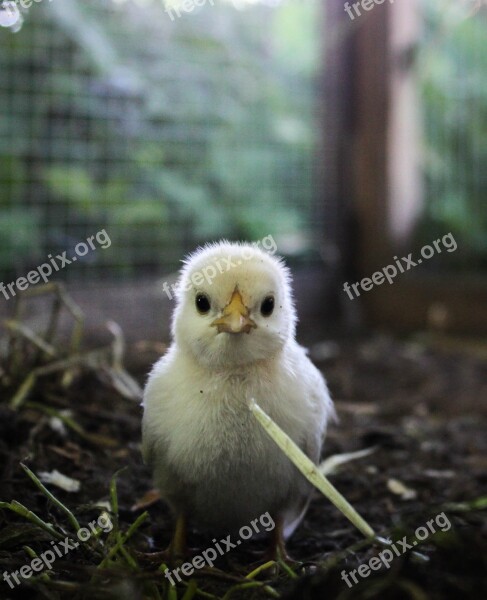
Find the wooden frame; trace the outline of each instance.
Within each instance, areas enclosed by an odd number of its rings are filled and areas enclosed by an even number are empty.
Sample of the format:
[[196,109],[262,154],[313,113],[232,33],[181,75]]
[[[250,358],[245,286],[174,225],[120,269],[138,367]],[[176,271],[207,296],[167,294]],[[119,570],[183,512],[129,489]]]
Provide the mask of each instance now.
[[[421,141],[419,106],[412,62],[421,24],[418,0],[392,3],[363,0],[368,9],[352,20],[344,9],[343,0],[330,0],[327,12],[327,35],[336,41],[326,55],[327,91],[327,112],[325,118],[325,134],[328,146],[336,153],[325,161],[325,171],[330,179],[324,193],[349,216],[343,221],[356,224],[343,237],[343,281],[356,282],[393,263],[393,256],[407,256],[412,249],[411,235],[422,204]],[[400,330],[422,329],[429,327],[449,331],[478,334],[487,332],[487,281],[466,279],[459,276],[428,276],[421,270],[414,270],[395,279],[392,285],[386,283],[361,294],[361,301],[368,323]],[[343,34],[336,40],[336,31]],[[344,302],[353,302],[345,296]]]

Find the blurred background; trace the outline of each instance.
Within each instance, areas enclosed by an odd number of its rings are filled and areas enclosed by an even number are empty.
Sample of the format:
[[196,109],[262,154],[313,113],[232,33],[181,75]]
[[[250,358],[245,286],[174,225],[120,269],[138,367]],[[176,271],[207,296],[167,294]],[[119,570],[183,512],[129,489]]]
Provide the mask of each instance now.
[[[338,327],[376,326],[400,330],[435,329],[474,334],[487,331],[487,10],[483,0],[417,0],[373,5],[372,10],[348,13],[342,0],[208,0],[199,6],[174,0],[26,0],[0,3],[0,280],[7,284],[59,253],[73,256],[75,246],[103,229],[112,241],[110,247],[93,250],[52,277],[66,283],[94,331],[106,317],[119,321],[129,339],[164,339],[172,303],[162,292],[163,281],[172,282],[183,256],[201,243],[222,238],[257,241],[270,234],[294,271],[303,339],[312,341],[331,334]],[[427,263],[353,301],[343,292],[344,281],[352,283],[393,262],[392,256],[408,254],[451,232],[459,245],[456,252],[437,254]],[[0,298],[0,314],[6,314],[15,300]]]

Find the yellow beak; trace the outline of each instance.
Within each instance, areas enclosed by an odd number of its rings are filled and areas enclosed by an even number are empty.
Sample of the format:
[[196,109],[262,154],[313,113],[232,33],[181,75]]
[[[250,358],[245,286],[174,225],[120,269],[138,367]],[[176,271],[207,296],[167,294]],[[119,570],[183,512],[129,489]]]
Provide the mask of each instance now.
[[223,332],[236,334],[237,333],[250,333],[251,329],[256,327],[255,323],[249,316],[249,310],[244,304],[241,296],[237,288],[235,288],[230,301],[223,311],[223,316],[213,321],[210,325],[217,327],[219,333]]

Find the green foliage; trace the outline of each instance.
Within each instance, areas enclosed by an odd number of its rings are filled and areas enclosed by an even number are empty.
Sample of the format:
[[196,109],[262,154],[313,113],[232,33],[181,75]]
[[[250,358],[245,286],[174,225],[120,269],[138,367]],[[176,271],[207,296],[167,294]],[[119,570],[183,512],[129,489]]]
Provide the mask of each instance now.
[[[161,2],[146,2],[143,9],[131,0],[118,5],[107,0],[66,1],[32,7],[20,33],[1,32],[0,43],[3,64],[15,72],[14,84],[7,95],[16,93],[15,86],[29,82],[30,73],[40,74],[26,110],[14,110],[0,140],[17,139],[18,159],[28,183],[40,177],[36,189],[29,188],[31,198],[40,195],[43,220],[32,226],[50,249],[50,239],[81,238],[80,229],[88,234],[106,226],[119,251],[92,258],[135,270],[140,265],[176,264],[183,252],[198,243],[221,237],[254,239],[270,233],[301,236],[303,249],[307,243],[304,231],[309,224],[313,192],[312,171],[315,129],[313,125],[313,80],[316,72],[317,38],[309,34],[310,24],[320,8],[314,3],[286,2],[277,9],[256,4],[237,11],[232,4],[219,3],[171,21]],[[20,201],[17,208],[30,213],[29,203]],[[32,39],[42,40],[40,48],[33,46]]]
[[21,209],[5,209],[0,207],[0,269],[9,271],[14,267],[21,269],[25,269],[25,265],[32,261],[35,256],[38,255],[41,247],[41,240],[39,234],[39,225],[40,219],[38,213]]
[[487,12],[483,9],[472,14],[474,3],[460,3],[453,5],[444,0],[424,1],[426,20],[425,36],[419,59],[425,118],[425,178],[427,198],[425,211],[418,231],[420,243],[427,243],[450,230],[460,242],[459,251],[448,259],[462,267],[474,268],[487,264],[487,182],[485,175],[487,171],[487,85],[485,77],[487,66]]

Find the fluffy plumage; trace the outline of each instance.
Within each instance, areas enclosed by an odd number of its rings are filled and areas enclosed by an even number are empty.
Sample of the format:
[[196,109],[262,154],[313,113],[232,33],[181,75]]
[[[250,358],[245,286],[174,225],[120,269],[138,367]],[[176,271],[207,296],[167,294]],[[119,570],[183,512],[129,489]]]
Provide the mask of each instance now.
[[[222,242],[198,250],[186,260],[181,273],[172,325],[173,342],[167,353],[153,367],[144,393],[143,438],[144,459],[153,467],[156,485],[177,516],[184,516],[200,528],[228,534],[268,511],[272,515],[285,537],[292,533],[304,514],[309,501],[311,491],[308,483],[261,428],[248,409],[248,402],[253,396],[262,407],[314,461],[318,461],[328,420],[335,413],[324,379],[295,340],[296,313],[292,298],[290,273],[282,261],[252,246]],[[208,267],[220,263],[217,274],[211,282],[197,275],[208,273]],[[207,312],[199,310],[208,308],[204,296],[211,306]]]

